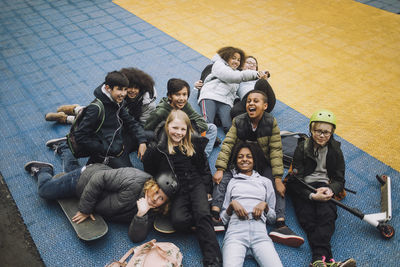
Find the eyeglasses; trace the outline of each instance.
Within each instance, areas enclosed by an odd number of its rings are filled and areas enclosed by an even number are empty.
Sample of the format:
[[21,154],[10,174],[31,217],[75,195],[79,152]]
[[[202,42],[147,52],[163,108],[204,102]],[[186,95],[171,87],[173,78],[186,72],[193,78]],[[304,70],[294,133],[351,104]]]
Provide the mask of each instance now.
[[245,63],[251,66],[256,66],[257,64],[258,63],[252,62],[250,62],[246,61]]
[[332,133],[333,132],[328,131],[316,130],[312,130],[313,133],[319,136],[322,135],[326,137],[330,136]]

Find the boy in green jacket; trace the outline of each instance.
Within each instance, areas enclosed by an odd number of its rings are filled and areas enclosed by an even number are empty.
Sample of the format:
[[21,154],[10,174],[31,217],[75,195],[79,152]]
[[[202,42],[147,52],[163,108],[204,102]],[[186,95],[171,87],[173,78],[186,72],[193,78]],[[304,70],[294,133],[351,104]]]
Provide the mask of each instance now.
[[206,156],[209,157],[214,145],[217,135],[217,127],[211,123],[206,123],[203,117],[194,110],[188,102],[188,99],[190,95],[190,85],[185,81],[180,79],[172,78],[167,82],[167,97],[162,98],[156,109],[150,115],[146,122],[144,129],[147,131],[154,131],[159,124],[163,121],[165,121],[168,116],[173,109],[178,109],[184,111],[188,115],[193,127],[197,133],[208,138],[208,143],[205,149]]
[[296,235],[285,223],[285,186],[282,182],[283,169],[283,159],[282,146],[279,127],[275,118],[265,111],[268,106],[268,101],[267,96],[264,92],[257,90],[253,90],[248,95],[246,105],[246,113],[239,115],[233,119],[232,126],[226,136],[216,162],[215,166],[217,170],[213,177],[214,182],[217,184],[214,189],[212,205],[211,211],[215,219],[219,219],[219,214],[224,198],[227,186],[233,175],[229,170],[232,150],[239,140],[254,142],[258,144],[264,155],[264,159],[262,175],[271,179],[274,186],[276,197],[276,205],[275,209],[277,214],[276,229],[272,230],[269,235],[274,242],[278,242],[290,246],[297,247],[304,243],[304,239]]

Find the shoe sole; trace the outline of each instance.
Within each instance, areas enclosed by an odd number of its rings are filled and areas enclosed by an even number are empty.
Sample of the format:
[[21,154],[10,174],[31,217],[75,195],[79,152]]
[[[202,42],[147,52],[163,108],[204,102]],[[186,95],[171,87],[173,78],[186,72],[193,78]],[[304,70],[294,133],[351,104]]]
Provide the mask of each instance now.
[[66,137],[62,137],[62,138],[51,139],[46,142],[46,146],[52,149],[52,145],[55,143],[59,142],[60,141],[66,141],[67,139]]
[[354,259],[350,258],[351,259],[348,259],[343,262],[338,266],[340,267],[356,267],[356,261]]
[[225,231],[225,227],[223,226],[213,226],[215,232],[220,232]]
[[52,168],[54,169],[54,166],[51,164],[46,162],[34,161],[29,161],[31,162],[27,162],[24,166],[24,169],[28,172],[30,172],[30,168],[32,164],[42,164],[47,165]]
[[278,233],[270,233],[269,235],[273,242],[278,243],[279,243],[292,247],[299,247],[304,243],[304,239],[298,236],[282,235]]

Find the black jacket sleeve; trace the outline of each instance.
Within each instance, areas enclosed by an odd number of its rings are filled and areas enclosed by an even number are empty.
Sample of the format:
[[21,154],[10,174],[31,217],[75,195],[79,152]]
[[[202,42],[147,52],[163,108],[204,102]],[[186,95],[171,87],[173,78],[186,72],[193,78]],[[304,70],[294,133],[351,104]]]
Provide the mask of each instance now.
[[98,118],[99,108],[95,105],[87,105],[85,112],[77,130],[75,132],[76,142],[84,148],[85,150],[90,151],[90,154],[97,154],[104,155],[107,150],[107,145],[94,133],[98,127],[100,122]]
[[[296,176],[304,181],[305,171],[305,161],[304,140],[297,145],[297,146],[294,153],[292,165],[293,165],[293,169],[297,169],[297,173]],[[289,186],[289,190],[294,193],[303,198],[309,198],[307,197],[313,192],[300,182],[298,181],[297,181],[294,177],[290,178],[288,186]]]
[[154,220],[154,213],[150,210],[149,212],[142,217],[135,215],[132,220],[129,227],[128,234],[129,238],[133,241],[131,242],[138,243],[144,241],[152,227]]
[[129,114],[128,110],[124,107],[123,107],[120,112],[120,116],[130,133],[137,138],[139,144],[145,143],[147,142],[142,124],[134,119],[134,117]]

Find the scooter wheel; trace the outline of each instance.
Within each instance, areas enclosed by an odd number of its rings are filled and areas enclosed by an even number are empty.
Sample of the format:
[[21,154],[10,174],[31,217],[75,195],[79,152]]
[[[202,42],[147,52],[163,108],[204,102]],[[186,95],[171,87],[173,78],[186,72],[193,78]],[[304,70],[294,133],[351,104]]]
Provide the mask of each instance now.
[[395,232],[394,228],[390,225],[385,223],[379,223],[379,225],[377,227],[381,234],[383,238],[388,239],[392,238],[394,236]]

